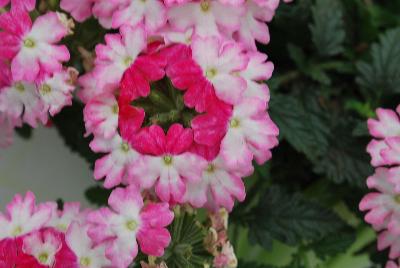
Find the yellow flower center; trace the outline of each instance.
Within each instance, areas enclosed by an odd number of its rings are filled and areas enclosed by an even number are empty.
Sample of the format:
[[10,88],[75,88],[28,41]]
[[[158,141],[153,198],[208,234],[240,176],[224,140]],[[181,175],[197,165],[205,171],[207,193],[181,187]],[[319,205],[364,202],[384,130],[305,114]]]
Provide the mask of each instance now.
[[41,253],[38,257],[39,262],[43,264],[47,263],[49,256],[50,255],[46,252],[42,252],[44,253]]
[[133,60],[133,58],[129,56],[128,56],[124,58],[124,64],[128,67],[132,64]]
[[218,72],[216,68],[210,68],[206,70],[206,76],[209,80],[210,79],[214,78],[217,74],[217,72]]
[[17,226],[17,228],[16,226],[12,232],[12,235],[15,237],[20,235],[21,234],[23,230],[21,226]]
[[91,263],[91,259],[87,257],[82,257],[80,260],[80,265],[86,267],[90,265]]
[[136,221],[134,220],[130,220],[126,222],[126,228],[131,231],[135,231],[137,229],[138,225]]
[[400,195],[396,195],[395,197],[394,195],[394,199],[396,203],[400,204]]
[[206,170],[208,173],[213,173],[214,172],[216,168],[214,164],[209,164]]
[[202,1],[200,4],[201,10],[204,12],[208,12],[210,9],[210,2],[206,0],[207,1]]
[[231,120],[230,123],[230,127],[232,128],[236,128],[240,126],[240,121],[237,119],[235,118]]
[[171,165],[173,161],[173,160],[172,156],[167,155],[169,156],[164,156],[164,158],[163,159],[165,164],[167,165]]
[[114,114],[118,114],[119,112],[119,106],[116,104],[112,106],[112,113]]
[[24,46],[28,48],[32,48],[35,47],[35,43],[34,40],[30,39],[32,38],[28,38],[24,40]]
[[121,146],[121,150],[126,153],[129,152],[130,148],[129,144],[125,142],[123,142]]
[[25,91],[25,87],[24,86],[21,82],[17,82],[15,85],[16,90],[20,92],[24,92]]
[[40,91],[42,94],[43,95],[49,94],[52,90],[50,86],[48,84],[44,84],[40,89]]

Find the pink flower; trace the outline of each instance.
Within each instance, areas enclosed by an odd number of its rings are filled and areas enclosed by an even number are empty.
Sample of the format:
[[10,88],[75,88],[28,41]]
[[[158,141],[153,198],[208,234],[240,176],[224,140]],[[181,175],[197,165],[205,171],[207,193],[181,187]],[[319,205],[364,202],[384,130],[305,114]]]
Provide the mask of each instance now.
[[394,234],[389,231],[385,231],[381,233],[380,233],[378,237],[378,250],[383,250],[389,247],[390,247],[389,258],[391,259],[395,259],[399,257],[400,257],[400,245],[399,234]]
[[222,42],[216,38],[194,38],[192,44],[192,48],[193,58],[201,68],[204,76],[213,86],[216,94],[219,99],[230,104],[234,104],[238,103],[247,87],[246,81],[241,76],[236,74],[245,69],[248,63],[248,59],[237,44],[233,42]]
[[[36,0],[11,0],[11,4],[12,8],[17,8],[24,9],[28,11],[32,11],[35,7],[36,3]],[[4,7],[10,3],[10,0],[0,0],[0,7]]]
[[[237,199],[242,202],[245,198],[245,186],[240,176],[250,175],[252,173],[252,169],[246,174],[240,174],[227,168],[225,163],[219,155],[217,158],[209,159],[207,167],[204,168],[202,172],[202,177],[200,181],[196,182],[187,182],[187,190],[184,198],[185,202],[188,202],[195,207],[199,208],[205,205],[210,209],[214,211],[218,210],[220,207],[224,207],[228,210],[231,211],[234,205],[234,199]],[[202,156],[206,158],[208,158],[204,155]]]
[[191,27],[195,28],[193,33],[202,37],[217,36],[221,36],[219,28],[222,27],[233,32],[239,29],[240,23],[240,17],[245,10],[240,6],[225,5],[217,1],[210,1],[206,0],[206,1],[191,2],[175,5],[169,8],[168,13],[168,21],[173,27],[179,30],[186,30]]
[[35,195],[31,192],[27,192],[25,197],[18,194],[15,196],[11,203],[8,204],[6,208],[7,212],[6,214],[0,213],[0,240],[7,238],[12,238],[19,237],[34,231],[41,229],[50,219],[52,211],[52,204],[43,204],[36,206],[35,203]]
[[267,61],[267,55],[257,52],[248,52],[249,62],[247,66],[244,70],[240,72],[241,77],[245,78],[247,85],[247,89],[244,93],[243,97],[253,97],[258,98],[268,103],[270,98],[269,89],[265,82],[265,81],[270,79],[272,75],[274,69],[274,65],[269,61]]
[[117,134],[110,139],[106,139],[99,137],[95,137],[93,141],[90,144],[91,149],[95,152],[107,154],[95,162],[95,166],[94,175],[95,179],[99,180],[105,177],[104,187],[111,188],[123,183],[130,181],[128,170],[132,164],[136,161],[138,157],[138,153],[125,141]]
[[[378,118],[377,120],[373,119],[368,119],[368,127],[370,132],[372,136],[376,138],[371,141],[368,146],[367,150],[370,154],[372,158],[371,164],[374,166],[390,165],[396,163],[400,163],[399,139],[400,135],[400,123],[398,114],[392,110],[379,108],[376,112]],[[398,113],[400,110],[400,105],[397,109]]]
[[400,266],[393,261],[388,261],[386,264],[385,268],[399,268]]
[[45,266],[49,267],[53,267],[56,261],[56,257],[57,253],[61,250],[62,246],[62,241],[60,235],[52,230],[50,229],[41,232],[34,232],[24,237],[23,242],[23,247],[22,249],[25,254],[33,256],[39,264]]
[[96,56],[94,74],[97,81],[97,87],[101,89],[110,87],[114,88],[118,88],[121,79],[124,73],[131,65],[134,62],[141,51],[146,48],[146,34],[144,29],[141,25],[134,28],[129,26],[125,26],[120,29],[120,34],[107,34],[105,37],[106,45],[100,44],[96,46]]
[[116,12],[120,6],[120,2],[118,1],[102,0],[96,0],[94,3],[93,10],[92,8],[93,15],[97,18],[98,18],[99,22],[104,28],[109,29],[112,27],[112,20],[114,12]]
[[97,245],[95,245],[88,235],[88,225],[82,225],[77,222],[73,222],[70,226],[67,233],[65,238],[68,246],[72,251],[75,255],[77,260],[77,268],[101,268],[112,267],[110,260],[107,259],[105,255],[106,245],[105,243]]
[[[256,1],[250,0],[245,2],[246,10],[244,15],[240,17],[240,26],[237,32],[232,35],[248,49],[253,51],[257,51],[256,42],[257,41],[261,43],[266,44],[270,41],[269,30],[266,22],[271,21],[279,4],[279,0],[260,0]],[[265,2],[261,5],[259,4]]]
[[389,182],[390,170],[383,168],[377,168],[375,174],[367,179],[368,188],[373,188],[378,190],[378,192],[369,193],[362,199],[359,206],[360,210],[369,212],[365,216],[365,221],[373,225],[374,228],[378,231],[388,227],[391,230],[395,230],[399,228],[397,227],[400,223],[399,219],[396,215],[400,215],[400,208],[399,204],[400,198],[400,193],[395,191],[394,183]]
[[76,70],[72,68],[67,69],[69,70],[63,70],[50,75],[47,74],[40,78],[37,85],[38,91],[40,98],[43,102],[44,106],[44,110],[48,111],[52,117],[53,116],[60,112],[63,107],[67,106],[72,105],[72,93],[76,87],[72,83],[71,75],[78,74]]
[[119,2],[119,9],[114,12],[112,19],[112,28],[118,28],[124,25],[136,26],[142,23],[148,33],[153,33],[160,28],[166,24],[166,11],[162,1],[156,0],[143,1],[141,0],[118,0],[113,2]]
[[144,206],[140,193],[136,187],[132,186],[125,189],[121,188],[116,189],[110,194],[109,203],[110,208],[102,208],[89,214],[88,217],[89,228],[88,235],[97,243],[106,242],[106,257],[111,260],[114,266],[119,267],[126,267],[131,263],[138,253],[138,242],[143,253],[154,256],[162,256],[171,239],[169,232],[165,227],[171,223],[174,217],[167,204],[154,204],[150,203]]
[[116,98],[111,94],[105,94],[95,97],[89,101],[85,107],[84,112],[84,117],[87,133],[86,131],[86,135],[89,135],[93,133],[96,137],[102,137],[106,139],[109,139],[116,135],[117,132],[119,107]]
[[155,190],[158,196],[162,201],[167,202],[171,201],[176,202],[181,202],[186,190],[185,185],[187,181],[195,182],[200,180],[202,172],[207,164],[202,158],[194,154],[188,152],[189,149],[193,142],[193,132],[189,129],[184,129],[182,125],[178,124],[172,124],[166,135],[160,126],[154,125],[148,128],[143,129],[135,138],[132,143],[136,150],[143,154],[137,162],[130,168],[130,172],[133,182],[146,189],[151,188],[155,183]]
[[278,144],[278,138],[279,130],[266,113],[266,103],[256,98],[248,98],[243,100],[240,104],[234,107],[233,113],[228,124],[228,131],[221,144],[221,155],[229,168],[248,170],[248,166],[250,165],[254,157],[257,163],[261,164],[271,158],[271,152],[270,150]]
[[76,222],[81,223],[85,222],[86,215],[89,211],[88,210],[82,211],[80,209],[80,203],[76,202],[72,203],[63,203],[63,210],[58,210],[55,203],[52,212],[52,216],[50,220],[45,226],[54,228],[60,232],[66,233],[68,229],[72,222]]
[[87,103],[93,98],[100,95],[107,94],[113,94],[116,89],[117,88],[112,86],[106,87],[99,87],[98,84],[97,77],[94,72],[90,72],[83,75],[78,78],[78,84],[80,85],[81,89],[82,90],[79,90],[77,94],[81,101],[86,104]]
[[21,121],[21,119],[33,127],[37,126],[38,122],[45,124],[48,119],[46,108],[40,97],[35,84],[27,82],[15,82],[10,86],[4,88],[2,92],[0,92],[0,112],[3,112],[9,119],[12,123]]
[[0,58],[11,60],[11,67],[13,79],[15,81],[23,80],[32,82],[36,80],[40,72],[46,73],[50,73],[61,70],[62,66],[62,62],[68,61],[70,56],[67,47],[63,45],[54,45],[69,33],[69,28],[62,23],[62,14],[51,12],[37,18],[33,25],[28,13],[19,9],[13,9],[0,15],[0,28],[2,31],[0,34],[0,45],[2,48],[0,51]]
[[82,22],[89,18],[92,15],[92,11],[91,11],[93,4],[96,0],[61,0],[60,7],[71,14],[73,18],[79,22]]

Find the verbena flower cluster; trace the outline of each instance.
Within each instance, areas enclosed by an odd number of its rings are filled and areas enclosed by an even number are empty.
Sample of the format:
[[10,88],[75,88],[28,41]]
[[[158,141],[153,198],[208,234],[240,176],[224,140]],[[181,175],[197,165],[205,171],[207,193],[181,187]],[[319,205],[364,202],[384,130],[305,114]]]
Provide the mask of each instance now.
[[[377,190],[375,192],[367,194],[362,200],[360,204],[360,210],[369,212],[365,216],[365,221],[371,224],[376,231],[380,233],[378,237],[378,249],[383,250],[390,247],[389,257],[394,260],[400,258],[400,164],[400,106],[395,110],[378,108],[376,112],[378,119],[369,119],[368,124],[369,132],[373,136],[373,140],[369,144],[367,149],[372,159],[371,163],[375,168],[375,173],[367,179],[368,188]],[[394,261],[389,261],[386,268],[398,267]]]
[[[78,204],[65,204],[61,211],[54,203],[35,205],[33,193],[29,193],[24,197],[17,195],[4,214],[0,214],[0,254],[6,267],[126,267],[130,265],[140,250],[147,255],[162,256],[171,239],[166,227],[173,221],[172,205],[183,204],[216,212],[223,208],[232,211],[235,200],[242,201],[246,198],[243,178],[253,173],[253,160],[261,165],[271,158],[271,149],[278,144],[278,129],[267,113],[270,94],[265,81],[271,77],[274,67],[266,55],[257,51],[256,42],[269,43],[268,24],[274,15],[280,0],[205,0],[199,1],[177,0],[62,0],[59,6],[80,23],[93,16],[111,33],[106,34],[104,42],[96,46],[93,66],[78,78],[77,70],[63,66],[70,58],[68,48],[62,44],[63,38],[73,33],[73,20],[69,20],[65,14],[50,12],[34,17],[35,0],[0,1],[0,7],[6,7],[0,18],[0,147],[11,143],[13,129],[25,123],[37,128],[38,123],[46,124],[49,118],[71,103],[76,80],[80,89],[76,96],[85,104],[84,115],[87,136],[93,137],[90,147],[93,151],[102,155],[95,163],[94,176],[98,181],[104,179],[104,187],[113,190],[108,201],[109,207],[97,210],[80,212]],[[222,252],[215,253],[214,267],[231,267],[229,263],[236,264],[233,249],[225,235],[221,241]]]

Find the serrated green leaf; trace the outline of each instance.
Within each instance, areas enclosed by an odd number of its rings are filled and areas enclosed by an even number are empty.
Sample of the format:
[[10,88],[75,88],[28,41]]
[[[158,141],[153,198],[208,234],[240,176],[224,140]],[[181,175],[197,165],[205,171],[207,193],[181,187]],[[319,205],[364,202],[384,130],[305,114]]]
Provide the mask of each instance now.
[[359,74],[356,80],[359,85],[369,91],[376,94],[382,92],[387,93],[385,94],[400,92],[400,45],[399,47],[400,39],[400,28],[396,28],[388,31],[380,36],[378,43],[373,44],[370,51],[371,57],[371,61],[363,61],[356,64]]
[[319,174],[325,174],[327,178],[337,183],[347,182],[353,186],[364,187],[366,177],[372,173],[372,169],[369,162],[369,158],[365,151],[366,144],[351,136],[351,126],[348,124],[341,124],[332,130],[332,134],[329,140],[329,145],[326,151],[321,153],[321,157],[314,162],[314,171]]
[[354,231],[349,232],[342,232],[331,234],[318,241],[314,242],[307,247],[312,249],[319,258],[324,259],[327,257],[335,256],[337,254],[346,252],[355,241],[356,239],[356,235]]
[[341,5],[338,0],[317,0],[315,4],[312,8],[312,11],[314,23],[310,27],[313,42],[318,51],[319,55],[324,56],[334,56],[341,53],[344,49],[343,44],[345,37],[345,33],[343,19],[343,13]]
[[106,189],[100,186],[95,186],[88,188],[85,192],[85,196],[86,198],[91,204],[99,206],[104,206],[108,204],[108,199],[111,193],[111,190]]
[[250,210],[248,214],[249,219],[248,222],[250,234],[258,242],[270,237],[290,245],[295,245],[305,240],[311,240],[320,239],[326,235],[334,232],[344,225],[343,221],[332,211],[312,201],[306,200],[298,193],[291,195],[282,190],[280,187],[274,186],[268,189],[257,206]]
[[316,152],[323,150],[328,146],[329,126],[324,118],[324,114],[317,102],[315,98],[310,97],[298,98],[288,95],[276,94],[271,98],[270,109],[270,113],[272,118],[277,124],[280,129],[281,136],[287,140],[295,149],[307,155],[308,158],[312,160],[316,158]]

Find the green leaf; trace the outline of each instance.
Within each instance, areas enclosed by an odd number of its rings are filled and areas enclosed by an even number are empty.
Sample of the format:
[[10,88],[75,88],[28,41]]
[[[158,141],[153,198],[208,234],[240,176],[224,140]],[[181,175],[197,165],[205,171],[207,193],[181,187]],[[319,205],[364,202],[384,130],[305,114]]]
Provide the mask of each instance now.
[[343,44],[346,35],[345,33],[343,19],[343,13],[341,5],[338,0],[317,0],[315,5],[312,7],[312,11],[314,22],[310,27],[313,42],[318,51],[319,55],[326,57],[330,56],[334,56],[341,53],[344,49]]
[[205,264],[210,264],[212,259],[210,253],[205,250],[204,243],[206,232],[201,226],[194,215],[190,215],[187,213],[183,213],[175,213],[175,218],[173,223],[168,227],[172,238],[172,240],[164,255],[161,259],[166,262],[167,266],[170,268],[203,268]]
[[319,258],[324,259],[327,257],[335,256],[335,255],[346,252],[355,241],[356,237],[355,230],[350,232],[346,232],[334,233],[329,235],[318,241],[314,242],[307,246],[314,251]]
[[357,63],[357,67],[359,74],[356,80],[359,85],[369,91],[377,94],[383,91],[383,92],[387,94],[400,92],[400,45],[399,47],[400,39],[400,28],[396,28],[388,31],[381,35],[378,43],[373,44],[370,51],[371,57],[371,61],[364,61]]
[[372,174],[372,170],[367,153],[365,151],[366,144],[358,139],[352,136],[350,122],[347,124],[341,124],[332,130],[332,134],[329,140],[329,145],[326,151],[321,153],[321,157],[314,162],[314,171],[319,174],[325,174],[327,178],[337,183],[347,182],[354,186],[365,187],[365,180],[368,175]]
[[291,195],[282,190],[280,187],[274,186],[268,189],[265,193],[257,206],[250,210],[247,215],[250,234],[251,238],[263,246],[268,246],[271,242],[267,243],[263,240],[268,240],[275,239],[290,245],[296,245],[305,240],[311,240],[320,239],[328,234],[332,233],[344,226],[343,222],[335,213],[328,209],[319,205],[318,203],[308,200],[298,193]]
[[100,206],[104,206],[108,204],[108,199],[111,193],[111,190],[106,189],[100,186],[95,186],[88,188],[85,192],[85,196],[90,203],[94,205]]
[[243,268],[277,268],[276,266],[272,266],[263,264],[259,264],[255,262],[251,262],[239,261],[238,267]]
[[324,113],[315,98],[307,96],[303,98],[296,98],[295,96],[289,95],[276,94],[272,96],[270,106],[270,113],[272,118],[277,124],[280,129],[281,136],[287,140],[296,150],[305,154],[308,158],[312,160],[316,158],[316,152],[323,150],[328,146],[328,138],[330,131],[329,126],[326,121]]
[[19,127],[15,128],[15,131],[21,138],[26,139],[30,139],[32,137],[33,129],[29,125],[25,124],[21,127]]

